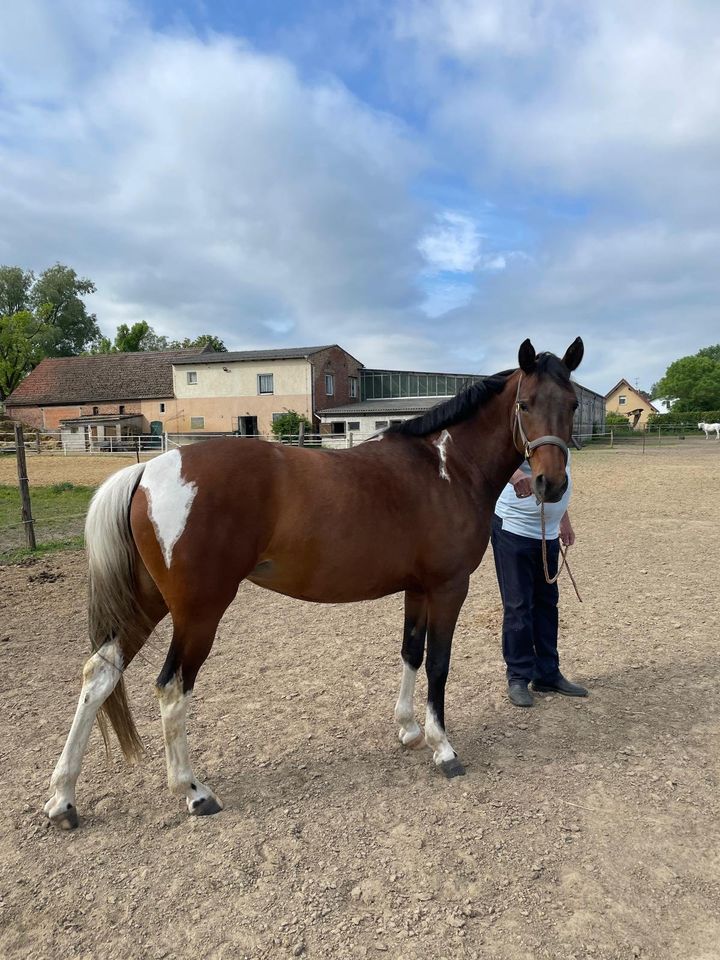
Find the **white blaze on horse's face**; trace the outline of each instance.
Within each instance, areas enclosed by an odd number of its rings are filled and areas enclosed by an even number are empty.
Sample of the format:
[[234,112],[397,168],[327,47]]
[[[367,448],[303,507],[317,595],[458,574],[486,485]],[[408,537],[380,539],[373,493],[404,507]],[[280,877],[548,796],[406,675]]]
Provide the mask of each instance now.
[[439,474],[441,479],[451,482],[447,467],[447,448],[448,441],[452,440],[452,436],[447,429],[444,429],[439,437],[434,443],[438,450],[440,461]]
[[147,497],[149,516],[151,520],[168,569],[171,565],[173,548],[185,529],[192,504],[197,492],[197,485],[183,479],[181,473],[182,464],[181,451],[176,448],[156,458],[147,464],[140,485]]

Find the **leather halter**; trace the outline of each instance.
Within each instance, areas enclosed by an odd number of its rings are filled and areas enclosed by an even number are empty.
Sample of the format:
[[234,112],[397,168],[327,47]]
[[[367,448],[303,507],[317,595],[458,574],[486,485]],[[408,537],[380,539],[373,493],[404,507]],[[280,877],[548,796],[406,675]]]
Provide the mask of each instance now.
[[[554,445],[559,447],[563,452],[566,464],[569,456],[567,444],[559,437],[552,435],[542,436],[530,441],[527,436],[523,427],[521,414],[520,399],[520,393],[523,377],[521,372],[518,384],[514,410],[513,434],[513,441],[516,448],[529,461],[535,449],[543,445]],[[518,433],[522,444],[522,449],[518,448],[517,437]]]

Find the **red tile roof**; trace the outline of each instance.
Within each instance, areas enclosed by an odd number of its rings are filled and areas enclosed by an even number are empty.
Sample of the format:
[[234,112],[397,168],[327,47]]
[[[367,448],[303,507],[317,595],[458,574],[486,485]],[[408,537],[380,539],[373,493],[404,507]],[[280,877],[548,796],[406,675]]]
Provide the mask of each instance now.
[[165,351],[105,354],[64,358],[46,358],[24,379],[6,401],[6,406],[90,403],[169,398],[173,396],[172,364],[176,361],[198,356],[197,348]]

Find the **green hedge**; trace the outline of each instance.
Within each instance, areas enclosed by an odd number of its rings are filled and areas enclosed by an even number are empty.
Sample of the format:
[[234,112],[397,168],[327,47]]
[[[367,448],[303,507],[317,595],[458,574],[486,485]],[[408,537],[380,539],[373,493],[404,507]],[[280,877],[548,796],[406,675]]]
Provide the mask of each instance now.
[[697,423],[702,422],[711,423],[720,422],[720,409],[715,411],[679,412],[669,412],[665,414],[651,414],[648,419],[648,425],[655,426],[684,424],[697,428]]

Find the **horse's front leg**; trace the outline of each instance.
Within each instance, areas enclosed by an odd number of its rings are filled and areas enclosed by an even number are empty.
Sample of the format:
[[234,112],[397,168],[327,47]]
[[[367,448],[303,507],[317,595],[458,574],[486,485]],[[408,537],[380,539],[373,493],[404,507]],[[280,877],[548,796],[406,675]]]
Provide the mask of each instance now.
[[405,595],[405,614],[402,649],[403,672],[399,694],[395,709],[395,718],[399,726],[399,739],[403,745],[412,748],[421,748],[425,746],[425,739],[422,731],[415,718],[414,709],[414,696],[417,673],[422,663],[423,659],[427,627],[427,602],[425,596],[407,591]]
[[433,751],[434,762],[448,778],[463,775],[465,771],[446,735],[444,702],[446,681],[448,676],[451,654],[452,639],[458,616],[468,590],[468,577],[444,585],[429,596],[426,670],[428,681],[428,696],[425,729],[425,740]]

